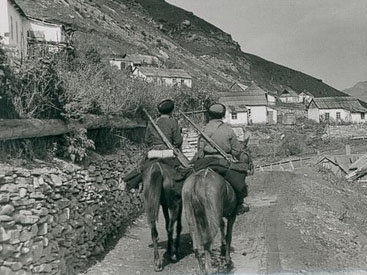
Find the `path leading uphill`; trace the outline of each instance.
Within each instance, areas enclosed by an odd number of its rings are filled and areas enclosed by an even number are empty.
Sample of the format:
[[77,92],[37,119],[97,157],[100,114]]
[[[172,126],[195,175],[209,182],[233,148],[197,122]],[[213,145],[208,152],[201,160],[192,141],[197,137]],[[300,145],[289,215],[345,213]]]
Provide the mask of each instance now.
[[[313,167],[306,167],[294,172],[275,171],[271,172],[260,172],[249,178],[250,196],[248,200],[251,206],[251,212],[238,217],[234,230],[232,259],[234,263],[234,273],[266,273],[294,271],[328,271],[333,272],[340,270],[355,272],[361,269],[367,269],[367,255],[366,220],[367,206],[365,202],[367,197],[358,190],[343,186],[338,186],[333,183],[324,180],[321,174],[315,172]],[[90,268],[85,274],[92,275],[133,274],[152,274],[153,272],[150,232],[145,220],[145,216],[141,216],[127,231],[112,250],[99,262]],[[185,221],[184,226],[181,251],[182,257],[178,263],[165,265],[162,274],[195,274],[198,270],[197,262],[192,251],[191,241]],[[163,226],[163,219],[161,215],[159,230],[161,245],[160,253],[163,253],[166,245],[166,236]]]

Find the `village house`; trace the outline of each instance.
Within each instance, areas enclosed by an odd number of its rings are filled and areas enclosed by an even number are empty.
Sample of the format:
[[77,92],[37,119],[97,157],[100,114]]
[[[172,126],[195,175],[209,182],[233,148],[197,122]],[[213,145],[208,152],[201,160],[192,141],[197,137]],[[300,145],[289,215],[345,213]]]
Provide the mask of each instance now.
[[279,101],[285,103],[303,103],[303,98],[296,92],[290,88],[289,87],[285,87],[280,93],[279,91],[278,97]]
[[355,98],[351,97],[321,97],[319,98],[313,98],[310,103],[308,107],[308,118],[317,122],[341,122],[363,123],[366,122],[366,118],[367,108],[363,107],[359,101]]
[[231,101],[226,102],[226,98],[221,98],[220,102],[226,106],[226,112],[225,117],[223,121],[233,126],[238,126],[247,125],[248,123],[248,110],[244,104]]
[[20,58],[26,56],[29,52],[30,47],[36,44],[50,45],[50,49],[54,50],[56,48],[60,46],[66,46],[67,38],[64,26],[56,23],[43,21],[26,15],[19,5],[13,0],[0,0],[0,35],[2,39],[1,43],[16,57]]
[[249,87],[244,90],[246,91],[238,92],[230,92],[222,93],[220,97],[219,101],[227,107],[226,115],[224,121],[232,125],[264,124],[275,124],[277,121],[277,111],[274,109],[268,106],[267,93],[262,89],[254,83]]
[[267,92],[266,97],[267,95],[267,99],[268,105],[276,105],[277,97],[277,95],[273,93],[269,92]]
[[299,94],[300,100],[304,105],[308,106],[312,99],[314,98],[312,94],[308,92],[304,91]]
[[[249,86],[248,86],[244,84],[238,83],[234,83],[230,88],[231,91],[236,92],[245,92],[246,90]],[[275,93],[266,92],[266,94],[268,105],[275,105],[276,103],[276,93],[274,94]],[[249,84],[250,85],[254,83]]]
[[136,67],[133,72],[134,76],[141,78],[147,81],[147,82],[154,83],[158,85],[175,86],[185,86],[191,88],[192,86],[192,78],[185,70],[181,69],[171,69],[151,67]]
[[158,58],[154,56],[149,55],[137,54],[124,54],[126,55],[118,56],[113,56],[109,58],[110,65],[115,66],[119,69],[128,69],[132,71],[137,67],[146,66],[158,66],[160,63]]
[[230,88],[231,91],[236,92],[244,92],[249,86],[239,83],[233,83]]

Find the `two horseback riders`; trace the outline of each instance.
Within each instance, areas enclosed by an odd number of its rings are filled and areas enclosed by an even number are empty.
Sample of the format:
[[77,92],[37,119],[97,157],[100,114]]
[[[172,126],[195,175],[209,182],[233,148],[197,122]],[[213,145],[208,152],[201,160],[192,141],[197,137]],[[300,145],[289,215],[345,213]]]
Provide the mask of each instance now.
[[[172,115],[175,103],[171,100],[167,99],[157,104],[160,115],[154,122],[146,111],[146,113],[150,120],[146,131],[145,140],[150,150],[141,165],[141,171],[136,171],[127,175],[124,180],[128,182],[128,188],[135,188],[143,178],[143,184],[145,203],[149,224],[151,228],[154,251],[155,270],[160,271],[163,267],[162,260],[158,254],[157,243],[158,235],[155,223],[158,217],[159,204],[162,206],[165,219],[168,238],[167,252],[171,261],[176,261],[181,227],[182,198],[181,193],[184,182],[188,175],[204,169],[210,168],[212,173],[219,176],[219,181],[228,181],[234,190],[235,195],[232,199],[238,201],[234,205],[232,215],[241,214],[248,211],[248,206],[243,204],[244,198],[247,194],[247,186],[245,182],[245,177],[249,169],[248,157],[241,146],[232,128],[221,120],[225,115],[225,106],[219,103],[211,105],[208,111],[209,117],[209,122],[202,131],[199,141],[198,151],[190,164],[179,150],[183,141],[178,122]],[[173,246],[173,226],[177,221],[177,239]],[[185,115],[181,113],[191,122]]]
[[[245,181],[245,177],[250,169],[251,161],[249,156],[243,145],[241,145],[233,129],[226,123],[221,120],[225,117],[226,107],[218,102],[210,106],[208,110],[209,121],[202,131],[202,133],[208,136],[227,154],[238,163],[232,163],[225,160],[223,156],[204,139],[200,136],[198,144],[198,150],[191,163],[195,171],[209,167],[227,180],[235,190],[238,205],[237,212],[241,214],[249,210],[249,206],[243,201],[247,194],[247,185]],[[183,142],[183,140],[178,122],[172,115],[174,108],[174,102],[168,98],[159,103],[157,107],[160,114],[155,123],[169,141],[176,149],[180,149]],[[145,136],[145,142],[151,151],[163,151],[168,149],[167,145],[154,127],[151,121],[148,125]],[[186,169],[181,169],[183,165],[175,158],[161,158],[160,160],[169,165],[176,170],[175,177],[178,182],[186,177],[189,171]],[[141,180],[140,171],[136,171],[125,177],[125,179],[128,183],[128,188],[136,188]],[[141,171],[143,171],[149,166],[150,162],[145,159],[141,165]]]

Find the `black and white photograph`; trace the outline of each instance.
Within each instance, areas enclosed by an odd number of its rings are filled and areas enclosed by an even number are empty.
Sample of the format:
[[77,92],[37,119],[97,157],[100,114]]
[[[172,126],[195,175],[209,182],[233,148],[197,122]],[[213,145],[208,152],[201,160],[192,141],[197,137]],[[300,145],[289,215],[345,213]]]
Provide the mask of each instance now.
[[234,274],[367,274],[367,0],[322,0],[0,0],[0,275],[67,275]]

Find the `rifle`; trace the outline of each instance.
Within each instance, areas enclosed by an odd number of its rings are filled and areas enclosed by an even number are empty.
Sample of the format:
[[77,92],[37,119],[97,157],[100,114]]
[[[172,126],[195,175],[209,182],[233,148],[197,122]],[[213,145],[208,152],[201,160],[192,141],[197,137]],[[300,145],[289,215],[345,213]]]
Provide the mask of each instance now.
[[167,138],[162,131],[154,121],[145,108],[143,108],[144,113],[146,114],[152,124],[154,128],[158,133],[162,140],[166,145],[169,149],[173,150],[174,153],[179,161],[185,168],[190,168],[189,161],[178,148],[175,148]]
[[188,117],[181,111],[179,111],[179,112],[201,135],[210,145],[214,148],[228,161],[234,163],[239,161],[236,160],[231,156],[224,152],[222,148],[217,145],[210,137],[200,130],[200,128]]

